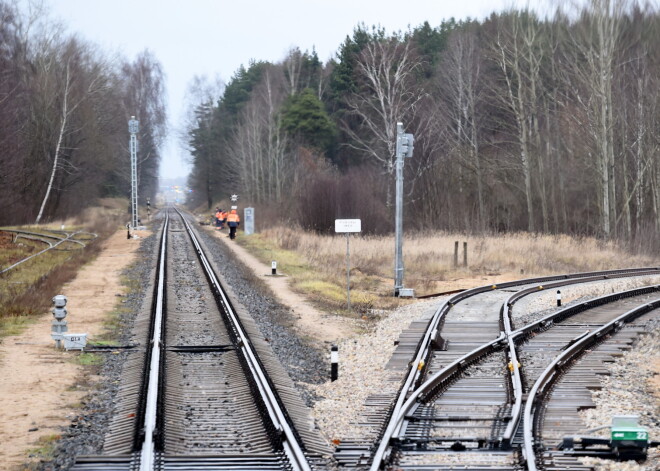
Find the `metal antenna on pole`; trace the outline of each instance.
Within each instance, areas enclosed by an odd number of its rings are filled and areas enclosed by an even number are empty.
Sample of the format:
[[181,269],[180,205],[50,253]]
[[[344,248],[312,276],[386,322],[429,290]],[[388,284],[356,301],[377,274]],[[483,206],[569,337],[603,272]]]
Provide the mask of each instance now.
[[404,273],[402,248],[403,216],[403,173],[404,157],[412,157],[413,153],[413,146],[414,138],[412,134],[407,134],[403,132],[403,123],[397,122],[396,161],[396,197],[395,220],[395,280],[394,295],[398,297],[403,287],[403,277]]
[[139,123],[135,118],[135,116],[131,116],[131,118],[128,122],[130,137],[131,170],[131,203],[132,213],[131,224],[134,229],[138,227],[138,206],[137,183],[137,135]]

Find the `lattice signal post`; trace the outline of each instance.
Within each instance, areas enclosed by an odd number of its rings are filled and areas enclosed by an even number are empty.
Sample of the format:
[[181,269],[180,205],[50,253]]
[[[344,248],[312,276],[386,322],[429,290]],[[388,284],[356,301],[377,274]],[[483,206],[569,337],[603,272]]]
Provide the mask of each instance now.
[[128,122],[130,137],[130,143],[129,143],[131,159],[131,206],[132,212],[131,225],[133,229],[138,228],[138,200],[137,187],[138,183],[137,178],[137,135],[139,126],[139,122],[133,115]]

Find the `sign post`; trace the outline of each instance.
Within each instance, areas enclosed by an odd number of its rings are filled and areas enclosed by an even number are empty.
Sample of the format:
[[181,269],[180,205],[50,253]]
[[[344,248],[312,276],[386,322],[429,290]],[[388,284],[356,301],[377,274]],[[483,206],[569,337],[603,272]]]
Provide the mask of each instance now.
[[244,235],[250,235],[254,233],[255,217],[254,208],[250,207],[244,209]]
[[347,263],[347,309],[351,311],[350,294],[350,255],[349,236],[351,232],[361,232],[361,219],[335,219],[335,233],[346,233],[347,249],[347,253],[346,257]]

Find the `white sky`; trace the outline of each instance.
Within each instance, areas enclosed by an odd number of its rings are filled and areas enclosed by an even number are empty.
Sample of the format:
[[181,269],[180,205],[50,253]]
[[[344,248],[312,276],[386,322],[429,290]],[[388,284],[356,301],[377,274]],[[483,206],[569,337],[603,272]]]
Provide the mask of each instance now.
[[342,42],[361,21],[368,26],[378,24],[385,27],[388,32],[407,29],[408,25],[416,26],[427,20],[434,27],[449,18],[464,19],[468,17],[482,19],[491,13],[522,2],[505,0],[232,0],[43,0],[49,7],[53,18],[61,20],[69,32],[78,32],[83,38],[98,44],[107,52],[118,51],[131,60],[144,49],[149,49],[162,64],[165,73],[171,135],[163,151],[161,177],[168,178],[183,176],[188,172],[186,157],[176,141],[174,130],[182,119],[185,93],[190,80],[196,75],[205,75],[212,79],[218,75],[226,83],[241,64],[247,65],[250,59],[279,62],[293,46],[310,51],[315,47],[320,59],[324,62],[333,57]]

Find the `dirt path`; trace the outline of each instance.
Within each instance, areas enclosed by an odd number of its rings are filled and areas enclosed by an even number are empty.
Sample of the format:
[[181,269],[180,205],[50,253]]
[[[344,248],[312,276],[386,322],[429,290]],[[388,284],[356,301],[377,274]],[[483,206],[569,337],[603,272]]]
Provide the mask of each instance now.
[[[63,426],[67,426],[78,413],[77,406],[85,395],[88,384],[98,379],[85,374],[84,368],[75,360],[78,353],[55,350],[50,334],[51,314],[47,311],[21,335],[6,337],[0,341],[0,450],[0,470],[19,470],[28,459],[31,451],[49,444],[58,437]],[[117,295],[127,291],[120,283],[120,274],[134,259],[141,239],[127,240],[124,230],[120,230],[104,243],[103,250],[96,260],[82,268],[74,280],[63,287],[61,293],[67,296],[69,333],[88,333],[90,340],[102,333],[105,320],[118,301]],[[270,277],[270,267],[260,262],[243,248],[227,239],[226,233],[213,232],[215,236],[239,257],[257,276],[261,276],[281,303],[291,308],[295,318],[294,327],[300,335],[320,341],[335,342],[355,334],[355,321],[323,313],[317,310],[301,296],[290,290],[287,277]],[[139,233],[143,238],[148,233]]]
[[[28,457],[30,450],[52,442],[60,433],[60,427],[68,425],[77,413],[76,406],[85,394],[84,383],[97,379],[84,375],[84,369],[75,359],[78,353],[59,351],[54,348],[54,343],[50,336],[52,315],[48,312],[44,314],[21,335],[6,337],[0,343],[0,444],[0,470],[20,469]],[[125,230],[120,230],[104,243],[103,250],[95,260],[82,268],[74,280],[64,286],[61,293],[67,296],[69,333],[88,333],[91,339],[102,332],[104,320],[118,302],[117,294],[125,293],[125,288],[120,285],[120,272],[134,260],[141,239],[126,240]]]
[[294,316],[294,328],[300,337],[312,339],[323,342],[335,342],[355,335],[356,324],[354,320],[335,315],[324,313],[318,310],[302,296],[292,291],[289,285],[289,278],[285,276],[268,276],[271,272],[271,267],[261,262],[242,247],[227,238],[226,231],[219,231],[211,230],[212,234],[232,251],[247,267],[264,280],[280,303],[290,308]]

